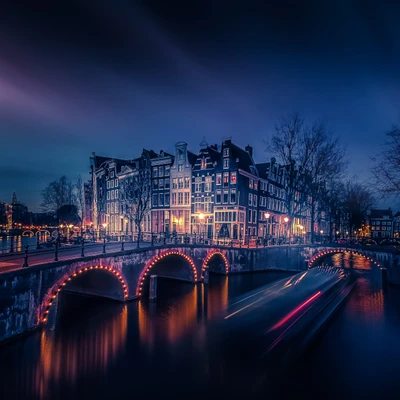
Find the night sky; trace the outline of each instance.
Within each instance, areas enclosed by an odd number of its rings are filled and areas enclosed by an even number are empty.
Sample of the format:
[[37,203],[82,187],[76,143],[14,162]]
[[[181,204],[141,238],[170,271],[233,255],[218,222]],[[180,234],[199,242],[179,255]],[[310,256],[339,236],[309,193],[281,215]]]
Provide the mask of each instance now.
[[210,145],[228,137],[241,146],[253,144],[256,162],[266,161],[263,140],[268,138],[278,117],[298,110],[310,121],[316,118],[327,120],[346,146],[351,163],[351,176],[358,175],[364,180],[368,179],[369,157],[376,152],[391,124],[400,122],[400,2],[394,0],[276,1],[195,0],[111,1],[10,1],[8,5],[2,0],[0,7],[0,201],[10,202],[13,190],[34,211],[39,209],[40,193],[46,184],[64,174],[73,180],[79,173],[88,178],[89,157],[93,151],[100,155],[128,158],[138,157],[143,147],[172,152],[176,141],[186,140],[191,151],[197,152],[203,135]]

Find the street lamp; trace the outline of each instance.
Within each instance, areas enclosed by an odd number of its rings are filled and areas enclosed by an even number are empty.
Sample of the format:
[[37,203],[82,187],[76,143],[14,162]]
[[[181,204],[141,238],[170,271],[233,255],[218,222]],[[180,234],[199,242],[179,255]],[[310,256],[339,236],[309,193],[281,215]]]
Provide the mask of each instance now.
[[304,242],[303,235],[304,231],[302,230],[304,230],[304,226],[303,225],[299,225],[299,227],[301,234],[301,239],[302,237],[301,241]]
[[269,237],[269,223],[270,213],[265,211],[264,216],[266,220],[266,225],[264,239],[264,243],[266,239],[265,237],[267,237],[265,236]]
[[204,219],[204,214],[202,213],[200,213],[198,217],[199,219],[199,225],[200,237],[203,237],[203,232],[201,231],[203,231],[202,227],[202,223]]
[[[289,220],[289,218],[288,217],[284,217],[284,221],[286,226],[285,227],[285,238],[287,238],[288,234],[288,229],[287,224]],[[289,239],[289,243],[290,245],[290,241]]]

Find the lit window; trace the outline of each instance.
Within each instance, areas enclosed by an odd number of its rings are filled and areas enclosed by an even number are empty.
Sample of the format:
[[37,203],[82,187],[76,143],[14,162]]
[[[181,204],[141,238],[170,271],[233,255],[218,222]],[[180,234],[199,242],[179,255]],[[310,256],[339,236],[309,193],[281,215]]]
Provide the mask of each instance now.
[[201,169],[206,169],[207,163],[206,164],[206,159],[204,158],[202,158],[201,163]]
[[252,189],[253,189],[253,180],[251,179],[249,179],[249,188]]
[[237,178],[237,173],[235,172],[231,172],[231,184],[236,184]]
[[222,175],[221,173],[217,173],[216,176],[216,185],[221,185],[222,183]]
[[226,187],[229,185],[229,172],[225,172],[223,175],[223,186]]

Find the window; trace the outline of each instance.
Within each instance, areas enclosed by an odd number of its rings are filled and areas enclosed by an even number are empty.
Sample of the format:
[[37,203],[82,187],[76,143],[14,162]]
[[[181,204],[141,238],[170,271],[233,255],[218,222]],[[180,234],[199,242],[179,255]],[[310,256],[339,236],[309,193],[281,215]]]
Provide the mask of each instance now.
[[253,205],[256,206],[257,206],[257,195],[253,195]]
[[156,190],[158,189],[158,180],[156,179],[154,180],[153,181],[153,189]]
[[106,186],[108,190],[110,187],[110,181],[107,181],[107,182]]
[[177,189],[178,187],[178,182],[177,178],[174,178],[172,181],[172,189]]
[[223,175],[223,186],[226,187],[229,185],[229,172],[225,172]]
[[204,203],[205,209],[203,210],[207,213],[211,213],[212,212],[211,205],[211,197],[206,197],[204,198],[205,204]]
[[181,150],[178,150],[178,160],[182,160],[183,158],[183,154]]
[[170,174],[170,166],[165,166],[165,176],[169,176]]
[[249,179],[249,188],[252,189],[253,189],[253,180],[251,179]]
[[179,164],[178,167],[178,172],[182,172],[183,170],[183,164]]
[[224,152],[223,155],[224,157],[228,157],[229,155],[229,148],[224,148]]
[[202,158],[201,163],[201,169],[206,169],[207,163],[206,164],[206,159],[204,158]]
[[185,188],[189,188],[190,186],[190,179],[192,178],[188,177],[185,177],[185,182],[184,186]]
[[118,187],[118,179],[115,179],[115,187]]
[[110,183],[110,187],[113,188],[114,188],[114,180],[111,180]]
[[181,189],[182,189],[184,185],[184,181],[183,177],[179,178],[178,179],[178,188]]
[[253,210],[253,222],[256,223],[257,221],[257,211],[255,210]]
[[163,189],[164,187],[164,179],[159,179],[159,189]]
[[212,188],[212,177],[210,176],[206,176],[205,179],[205,186],[204,191],[207,192],[211,192]]
[[177,198],[176,193],[172,193],[172,205],[176,205],[177,204],[176,201],[176,196]]
[[109,193],[111,193],[111,200],[115,199],[114,198],[114,191],[113,190]]
[[195,180],[195,191],[196,193],[201,192],[201,186],[202,178],[200,177],[196,177]]
[[253,205],[252,199],[253,201],[253,195],[250,193],[249,192],[248,199],[248,205],[251,206]]
[[256,181],[254,181],[254,190],[258,190],[258,182]]
[[111,211],[110,209],[111,213],[114,213],[114,202],[112,202],[111,205]]
[[110,211],[110,203],[107,203],[107,212],[109,215]]
[[223,203],[228,203],[228,190],[224,190],[223,197]]
[[153,176],[154,178],[158,177],[158,168],[157,167],[153,167]]
[[153,196],[153,206],[158,206],[158,196],[159,195],[155,194]]
[[217,173],[216,176],[216,185],[221,185],[222,183],[222,175],[221,173]]
[[216,194],[216,203],[221,203],[221,191],[217,191]]
[[232,203],[236,203],[236,189],[231,189],[230,194],[230,202]]
[[159,177],[163,177],[164,175],[164,166],[160,166],[158,170],[159,176]]
[[183,194],[184,193],[180,192],[178,194],[178,204],[181,205],[183,204]]
[[237,180],[237,173],[235,172],[231,172],[231,184],[236,184]]
[[112,171],[110,177],[110,178],[114,178],[114,171]]
[[165,194],[161,193],[159,195],[159,205],[162,206],[164,205],[164,195]]
[[111,192],[107,191],[107,200],[110,200],[110,193]]
[[189,199],[189,192],[185,192],[184,195],[184,204],[189,204],[190,200]]
[[248,210],[248,222],[251,223],[252,221],[252,211],[250,210]]
[[164,185],[165,189],[169,189],[170,187],[170,179],[168,178],[167,177],[164,181]]
[[118,189],[116,189],[115,192],[115,199],[118,199]]
[[223,162],[223,167],[224,169],[229,168],[229,159],[224,159]]
[[165,206],[169,206],[170,202],[170,195],[171,194],[167,193],[165,195]]

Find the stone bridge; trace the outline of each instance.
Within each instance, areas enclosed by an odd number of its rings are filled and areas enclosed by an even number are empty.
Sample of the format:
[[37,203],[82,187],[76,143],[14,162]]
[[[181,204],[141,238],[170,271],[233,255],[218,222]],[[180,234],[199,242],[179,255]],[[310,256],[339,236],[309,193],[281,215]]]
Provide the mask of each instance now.
[[354,249],[334,248],[327,246],[275,246],[260,248],[215,247],[196,245],[174,245],[163,247],[150,247],[78,258],[74,260],[54,262],[0,274],[0,341],[33,329],[47,322],[52,312],[56,312],[59,296],[62,291],[73,292],[88,295],[105,297],[121,301],[126,301],[148,295],[150,275],[196,283],[201,281],[206,267],[211,272],[223,274],[269,270],[280,270],[301,271],[313,266],[327,254],[345,251],[351,251],[360,256],[368,257],[380,267],[390,269],[392,278],[398,277],[398,255],[382,252],[357,251]]

